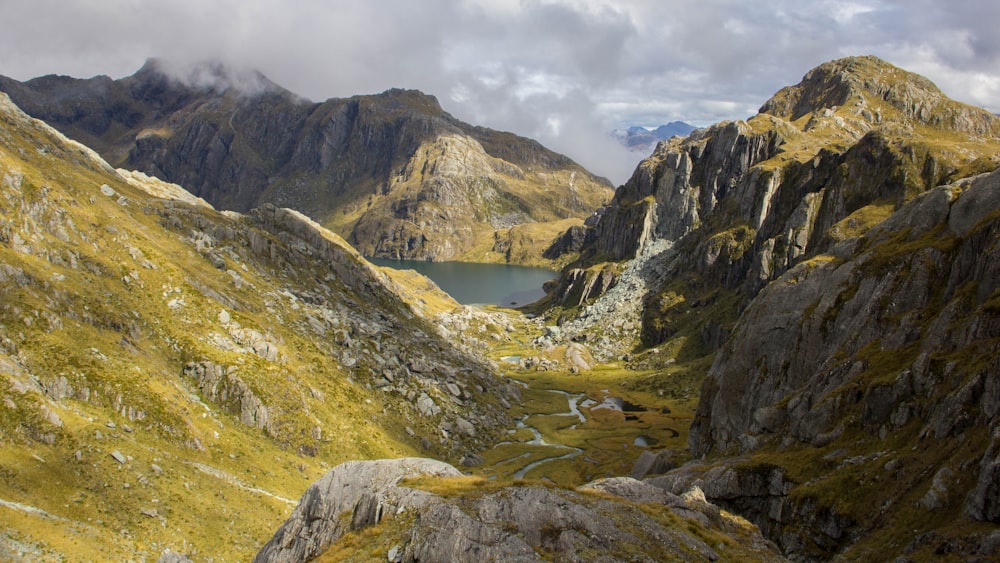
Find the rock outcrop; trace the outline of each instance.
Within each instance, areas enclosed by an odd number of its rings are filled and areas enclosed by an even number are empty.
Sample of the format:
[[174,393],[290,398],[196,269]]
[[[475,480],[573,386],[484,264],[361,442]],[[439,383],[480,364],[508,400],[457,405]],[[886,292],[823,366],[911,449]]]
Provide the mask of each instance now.
[[[338,547],[337,542],[350,533],[381,525],[376,546],[366,546],[369,555],[395,562],[542,561],[553,555],[562,560],[707,560],[749,556],[761,561],[783,560],[751,526],[720,511],[696,491],[681,497],[630,478],[605,479],[571,491],[537,485],[496,487],[483,482],[469,482],[452,466],[431,460],[408,458],[347,463],[334,468],[306,491],[292,515],[258,554],[254,562],[299,562],[318,557]],[[464,479],[466,489],[446,496],[407,486],[402,480],[421,477],[426,486],[434,486],[428,477],[455,478],[460,490]],[[706,539],[719,531],[731,536],[733,542],[707,543]]]
[[[587,316],[589,306],[613,285],[598,279],[607,269],[604,263],[651,259],[635,286],[644,292],[631,298],[644,300],[641,342],[652,347],[688,330],[710,354],[732,329],[738,313],[762,288],[798,264],[826,251],[843,239],[857,236],[917,195],[942,184],[1000,166],[1000,119],[986,111],[949,100],[931,82],[872,57],[854,57],[826,63],[810,72],[800,84],[783,90],[762,106],[760,113],[748,121],[721,123],[659,144],[607,206],[590,219],[579,262],[569,265],[559,283],[552,286],[546,306],[580,309],[579,316]],[[665,241],[672,244],[671,252],[652,252]],[[701,309],[695,319],[688,313],[693,308]],[[622,353],[635,342],[625,340]],[[580,331],[567,330],[568,338]]]
[[183,74],[162,61],[151,60],[134,75],[117,81],[104,77],[82,80],[49,75],[22,83],[0,76],[0,85],[25,111],[95,149],[116,166],[136,170],[180,185],[218,208],[246,212],[265,203],[295,209],[339,233],[367,255],[389,258],[440,260],[541,260],[540,255],[525,257],[481,253],[497,231],[516,225],[585,217],[612,195],[609,183],[586,172],[582,167],[528,139],[465,124],[443,111],[435,98],[415,91],[391,90],[375,95],[313,103],[296,96],[255,73],[241,73],[220,65],[203,65]]
[[[921,194],[862,237],[834,247],[833,252],[797,265],[764,289],[744,312],[730,340],[719,352],[703,388],[689,439],[694,455],[803,450],[808,457],[822,457],[830,465],[799,473],[814,482],[783,483],[766,504],[748,500],[762,495],[743,485],[724,494],[706,486],[706,494],[717,502],[725,498],[782,543],[785,549],[814,555],[839,549],[852,529],[877,526],[866,513],[873,501],[906,512],[904,496],[914,495],[915,510],[929,514],[955,509],[973,521],[997,522],[996,434],[1000,421],[996,390],[1000,388],[1000,313],[995,302],[1000,291],[1000,170]],[[876,484],[856,486],[865,492],[863,506],[852,502],[816,503],[811,510],[804,510],[805,500],[841,478],[845,465],[865,476],[894,475],[894,491],[886,491]],[[838,523],[823,541],[802,542],[821,511]],[[966,543],[976,545],[986,540],[970,532]],[[896,469],[901,465],[924,469],[918,472]],[[775,515],[798,512],[799,518],[789,519]],[[719,483],[709,472],[703,480]],[[977,547],[960,553],[975,554]]]

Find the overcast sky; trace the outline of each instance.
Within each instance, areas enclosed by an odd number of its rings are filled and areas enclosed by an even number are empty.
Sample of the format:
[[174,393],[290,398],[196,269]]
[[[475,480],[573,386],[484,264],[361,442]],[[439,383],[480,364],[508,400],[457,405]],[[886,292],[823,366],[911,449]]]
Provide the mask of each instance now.
[[778,88],[797,83],[810,68],[842,56],[872,54],[931,79],[951,97],[1000,113],[1000,3],[996,0],[675,0],[369,0],[364,2],[340,0],[3,0],[0,4],[0,73],[21,80],[52,73],[84,78],[102,74],[117,78],[132,74],[151,56],[182,63],[212,59],[259,70],[283,87],[313,100],[379,92],[392,87],[415,88],[436,96],[447,111],[465,121],[532,137],[618,183],[624,182],[643,154],[625,154],[607,135],[610,130],[631,125],[655,126],[679,119],[699,126],[751,116]]

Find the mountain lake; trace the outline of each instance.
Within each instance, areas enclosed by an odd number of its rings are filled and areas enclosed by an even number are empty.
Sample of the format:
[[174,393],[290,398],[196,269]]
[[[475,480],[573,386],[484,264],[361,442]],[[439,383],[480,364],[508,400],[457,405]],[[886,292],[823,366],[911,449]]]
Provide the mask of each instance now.
[[443,290],[460,303],[470,305],[474,304],[481,305],[522,306],[533,302],[544,296],[543,284],[558,277],[558,272],[549,269],[502,264],[455,262],[437,262],[410,260],[394,260],[375,258],[367,258],[375,265],[402,270],[414,270],[432,280]]

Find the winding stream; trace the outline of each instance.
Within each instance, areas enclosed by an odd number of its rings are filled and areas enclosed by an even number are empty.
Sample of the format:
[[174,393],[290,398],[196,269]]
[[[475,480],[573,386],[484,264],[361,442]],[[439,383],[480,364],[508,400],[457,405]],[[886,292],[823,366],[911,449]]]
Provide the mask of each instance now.
[[[526,422],[532,415],[526,415],[517,421],[516,428],[529,430],[533,435],[532,439],[524,443],[528,445],[546,446],[571,450],[567,454],[546,457],[528,464],[513,474],[514,479],[523,479],[529,471],[545,463],[558,460],[570,459],[579,455],[583,450],[579,448],[562,444],[547,442],[537,427],[529,426]],[[582,424],[587,421],[586,417],[579,409],[579,401],[584,398],[584,394],[572,394],[559,390],[546,390],[566,397],[568,405],[568,412],[562,413],[554,413],[546,416],[576,416]],[[500,463],[505,463],[530,454],[523,454]],[[514,380],[519,384],[527,388],[527,383]],[[497,445],[508,444],[511,442],[503,442]]]

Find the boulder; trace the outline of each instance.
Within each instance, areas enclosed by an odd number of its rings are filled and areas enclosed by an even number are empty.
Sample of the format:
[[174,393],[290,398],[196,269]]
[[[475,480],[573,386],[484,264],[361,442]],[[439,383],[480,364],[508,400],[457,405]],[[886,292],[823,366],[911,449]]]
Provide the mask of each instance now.
[[[402,458],[393,460],[353,461],[337,466],[308,488],[290,517],[256,555],[254,562],[297,562],[306,561],[320,555],[334,542],[350,530],[378,523],[384,515],[438,502],[433,494],[397,486],[402,479],[421,476],[459,477],[462,473],[447,463],[421,458]],[[345,512],[352,515],[350,519],[340,518]]]

